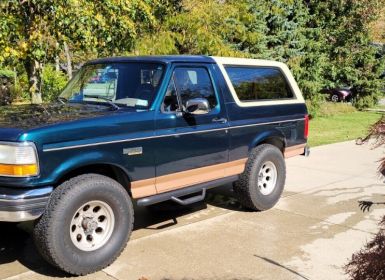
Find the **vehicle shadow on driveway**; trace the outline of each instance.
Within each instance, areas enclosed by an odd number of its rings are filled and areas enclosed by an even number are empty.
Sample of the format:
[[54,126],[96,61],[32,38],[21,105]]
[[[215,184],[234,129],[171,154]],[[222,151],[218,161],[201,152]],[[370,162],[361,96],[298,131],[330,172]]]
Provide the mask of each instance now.
[[[1,233],[0,244],[0,279],[11,277],[30,270],[42,275],[50,277],[67,278],[69,275],[49,265],[39,254],[33,242],[32,233],[32,222],[16,224],[12,223],[4,223],[0,222],[0,229]],[[208,191],[204,201],[188,206],[182,206],[168,202],[162,203],[152,207],[135,207],[135,221],[134,230],[147,229],[158,231],[177,225],[180,218],[187,215],[206,209],[211,206],[217,207],[234,211],[249,211],[241,207],[232,194],[232,186],[226,186]]]
[[[159,230],[174,226],[178,224],[178,218],[206,209],[210,206],[221,208],[233,211],[238,211],[247,212],[250,210],[244,209],[234,197],[231,185],[226,185],[219,188],[208,190],[204,201],[185,206],[181,206],[174,202],[168,201],[147,207],[135,207],[136,216],[135,221],[134,230],[142,229]],[[162,223],[168,221],[168,223]]]
[[48,266],[43,259],[38,253],[34,245],[31,234],[32,228],[32,223],[23,223],[19,224],[11,223],[6,223],[0,222],[1,237],[0,240],[0,279],[16,275],[25,272],[25,268],[36,271],[42,267]]

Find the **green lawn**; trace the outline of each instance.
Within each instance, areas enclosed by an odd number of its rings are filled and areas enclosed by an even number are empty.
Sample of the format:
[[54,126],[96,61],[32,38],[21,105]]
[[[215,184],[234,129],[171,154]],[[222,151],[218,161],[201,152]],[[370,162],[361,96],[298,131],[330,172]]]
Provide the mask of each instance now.
[[308,140],[310,147],[351,140],[353,140],[357,138],[366,136],[369,126],[377,121],[381,116],[380,114],[371,112],[357,112],[344,113],[328,117],[318,117],[310,121],[309,139]]

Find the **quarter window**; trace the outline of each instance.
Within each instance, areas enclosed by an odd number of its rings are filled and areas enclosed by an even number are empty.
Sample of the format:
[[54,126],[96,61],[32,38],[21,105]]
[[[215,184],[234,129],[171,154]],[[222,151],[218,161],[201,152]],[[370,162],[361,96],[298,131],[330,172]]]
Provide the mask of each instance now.
[[246,67],[226,66],[225,68],[232,83],[236,93],[240,101],[248,102],[253,101],[266,100],[289,99],[294,98],[293,93],[285,78],[279,69],[266,67]]

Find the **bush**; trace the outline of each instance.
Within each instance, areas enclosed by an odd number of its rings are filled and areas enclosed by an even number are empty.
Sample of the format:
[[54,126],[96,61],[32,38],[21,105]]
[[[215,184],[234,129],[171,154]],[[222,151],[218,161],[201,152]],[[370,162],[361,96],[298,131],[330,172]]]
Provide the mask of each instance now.
[[7,69],[0,69],[0,77],[4,77],[10,79],[14,78],[15,74],[16,73],[12,71]]
[[310,97],[306,100],[307,110],[308,108],[308,113],[311,118],[315,118],[315,117],[319,116],[319,112],[322,104],[325,103],[325,99],[323,95],[319,94],[317,94]]
[[373,107],[376,105],[377,105],[379,98],[375,95],[372,96],[368,95],[369,96],[365,96],[355,99],[353,102],[354,106],[359,109],[364,109]]
[[[385,267],[384,263],[385,255],[385,217],[383,217],[379,225],[380,227],[378,232],[371,241],[366,244],[363,249],[353,255],[351,259],[344,268],[346,273],[351,280],[380,280],[385,279]],[[373,146],[378,148],[385,145],[385,116],[382,116],[382,118],[370,127],[368,135],[363,139],[358,142],[362,144],[367,142],[371,139],[374,141]],[[373,204],[385,204],[384,202],[361,201],[360,206],[363,211],[368,210],[368,212]],[[385,157],[380,160],[379,172],[383,175],[385,175]]]
[[11,91],[11,79],[7,77],[3,76],[0,76],[0,106],[7,105],[11,103],[12,102]]
[[42,75],[42,89],[41,89],[43,100],[46,102],[52,101],[56,99],[60,93],[67,83],[68,80],[66,75],[62,72],[60,71],[56,71],[53,65],[47,65],[43,68]]
[[380,230],[371,241],[367,243],[363,249],[353,255],[351,260],[349,262],[345,267],[346,274],[349,274],[349,279],[354,280],[376,280],[385,279],[385,267],[384,263],[385,255],[385,230],[383,227],[385,224],[385,217],[380,223],[381,227]]

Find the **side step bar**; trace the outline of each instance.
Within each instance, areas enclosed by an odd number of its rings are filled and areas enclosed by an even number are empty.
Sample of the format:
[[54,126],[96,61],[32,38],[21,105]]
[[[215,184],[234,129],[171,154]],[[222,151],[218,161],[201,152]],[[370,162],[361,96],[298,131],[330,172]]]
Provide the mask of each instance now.
[[[204,200],[206,194],[206,190],[224,185],[225,184],[232,183],[238,180],[239,176],[237,175],[227,177],[199,184],[168,192],[155,195],[149,197],[145,197],[137,200],[137,206],[147,206],[169,200],[171,200],[179,204],[184,205],[192,204],[193,203]],[[186,199],[181,199],[181,197],[192,194],[200,192],[202,193]]]
[[200,195],[198,195],[185,199],[181,199],[177,197],[173,196],[172,195],[171,200],[181,205],[187,205],[192,204],[197,202],[202,201],[205,199],[206,193],[206,189],[204,188],[203,187],[202,192]]

